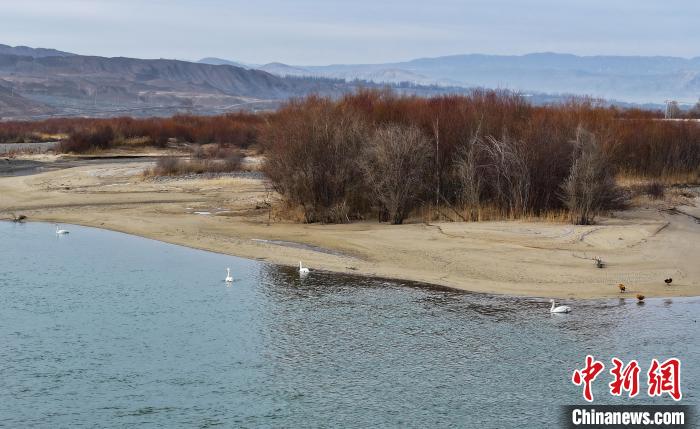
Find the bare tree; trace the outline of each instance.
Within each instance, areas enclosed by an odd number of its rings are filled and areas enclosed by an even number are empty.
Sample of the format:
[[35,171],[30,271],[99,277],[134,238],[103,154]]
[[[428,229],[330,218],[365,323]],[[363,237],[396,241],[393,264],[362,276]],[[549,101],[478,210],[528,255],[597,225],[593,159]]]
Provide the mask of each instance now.
[[459,149],[455,155],[453,174],[456,184],[457,192],[456,201],[467,213],[466,219],[473,221],[478,220],[479,216],[482,188],[482,172],[479,171],[478,159],[480,142],[477,128],[477,132],[469,139],[467,143]]
[[431,159],[431,151],[429,139],[415,126],[390,125],[378,129],[372,137],[360,163],[366,182],[374,197],[381,205],[380,210],[386,210],[392,224],[401,224],[409,213],[426,191],[426,180]]
[[671,101],[667,101],[665,116],[667,119],[680,118],[682,115],[682,111],[680,107],[678,102],[674,100],[669,100]]
[[507,138],[497,139],[488,135],[484,140],[478,140],[478,146],[487,160],[486,169],[488,186],[496,203],[511,216],[520,216],[527,211],[530,194],[530,172],[523,152],[517,141]]
[[268,129],[266,138],[271,149],[268,154],[264,169],[273,184],[275,190],[284,196],[291,203],[302,207],[306,222],[348,222],[350,209],[361,206],[361,201],[356,201],[364,194],[357,189],[362,186],[362,176],[357,167],[357,159],[367,138],[367,125],[352,112],[341,109],[329,100],[311,98],[302,104],[293,104],[278,113],[273,123]]
[[694,106],[689,112],[689,116],[700,119],[700,100],[698,100],[698,101]]
[[611,168],[607,159],[593,134],[580,127],[577,130],[574,151],[574,160],[568,177],[562,185],[564,203],[570,211],[571,219],[574,224],[590,224],[601,210],[611,208],[620,203],[621,199],[621,194],[615,183]]

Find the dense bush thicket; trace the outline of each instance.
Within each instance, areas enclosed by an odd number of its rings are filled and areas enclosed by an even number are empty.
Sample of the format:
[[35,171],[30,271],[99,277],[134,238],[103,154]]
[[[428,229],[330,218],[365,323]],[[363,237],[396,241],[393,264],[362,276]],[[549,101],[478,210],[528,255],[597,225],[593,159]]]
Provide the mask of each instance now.
[[336,100],[314,97],[291,102],[270,117],[261,137],[267,156],[266,171],[279,192],[291,202],[302,207],[307,221],[339,222],[374,215],[400,224],[411,210],[427,204],[449,206],[466,219],[479,219],[486,212],[508,217],[542,214],[551,210],[569,209],[575,222],[588,223],[600,211],[618,205],[621,199],[612,179],[617,172],[653,177],[677,174],[697,174],[700,163],[700,123],[684,121],[663,121],[658,113],[598,107],[585,101],[553,106],[532,106],[517,95],[492,91],[477,91],[469,96],[443,96],[434,98],[400,97],[387,92],[364,91]]
[[362,150],[369,138],[368,126],[357,111],[326,99],[312,97],[303,101],[291,102],[285,109],[271,117],[263,138],[273,150],[272,156],[267,158],[265,171],[281,194],[285,196],[291,204],[302,206],[307,222],[320,220],[338,222],[358,216],[368,211],[370,204],[365,193],[364,179],[358,163]]
[[656,179],[671,176],[698,177],[700,165],[700,123],[689,120],[664,121],[664,112],[599,107],[585,100],[550,106],[532,106],[522,97],[507,92],[475,91],[469,96],[458,95],[429,98],[398,96],[390,92],[364,90],[336,99],[313,96],[290,102],[276,112],[255,115],[242,113],[205,117],[180,115],[171,118],[55,119],[38,122],[0,122],[0,142],[46,139],[65,134],[59,149],[68,152],[86,152],[134,141],[164,147],[170,139],[194,144],[194,162],[162,160],[161,171],[183,171],[189,168],[234,168],[235,156],[228,161],[226,154],[203,154],[205,144],[217,143],[216,151],[257,145],[266,151],[265,171],[277,189],[291,205],[301,207],[308,222],[341,222],[372,216],[398,224],[419,207],[447,207],[464,219],[477,220],[490,215],[517,217],[568,209],[577,223],[589,222],[597,213],[620,202],[612,179],[617,172]]
[[[145,138],[148,145],[165,146],[169,139],[193,143],[224,143],[243,148],[256,144],[260,128],[266,119],[260,115],[241,113],[233,113],[219,116],[201,116],[179,115],[168,118],[157,118],[137,119],[128,117],[104,119],[74,118],[64,118],[33,122],[0,122],[0,142],[17,142],[51,140],[63,134],[73,141],[63,145],[65,151],[80,152],[109,147],[120,144],[129,139]],[[92,134],[103,135],[111,129],[111,139],[107,144],[103,144],[101,136],[93,140],[101,144],[91,147]]]
[[97,149],[107,149],[114,143],[115,135],[113,128],[108,125],[100,125],[93,128],[76,131],[70,134],[68,138],[60,142],[59,147],[59,151],[64,152],[82,153]]

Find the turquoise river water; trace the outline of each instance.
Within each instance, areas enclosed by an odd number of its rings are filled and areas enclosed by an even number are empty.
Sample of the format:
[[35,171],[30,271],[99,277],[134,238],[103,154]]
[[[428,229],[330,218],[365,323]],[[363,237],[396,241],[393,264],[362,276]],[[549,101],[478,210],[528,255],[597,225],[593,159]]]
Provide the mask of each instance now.
[[[550,316],[548,300],[473,294],[390,281],[315,272],[301,280],[294,269],[176,246],[110,231],[65,225],[72,233],[56,237],[52,223],[0,224],[0,426],[11,427],[433,427],[526,428],[557,427],[561,404],[583,404],[581,389],[570,382],[573,369],[582,367],[587,353],[606,363],[605,373],[594,384],[595,404],[674,404],[667,396],[652,400],[645,394],[646,376],[641,377],[643,393],[633,399],[612,397],[608,391],[610,357],[639,360],[644,375],[651,359],[681,358],[683,404],[697,404],[700,381],[700,298],[650,299],[642,306],[633,300],[569,300],[573,313]],[[236,279],[229,288],[223,281],[228,266]]]

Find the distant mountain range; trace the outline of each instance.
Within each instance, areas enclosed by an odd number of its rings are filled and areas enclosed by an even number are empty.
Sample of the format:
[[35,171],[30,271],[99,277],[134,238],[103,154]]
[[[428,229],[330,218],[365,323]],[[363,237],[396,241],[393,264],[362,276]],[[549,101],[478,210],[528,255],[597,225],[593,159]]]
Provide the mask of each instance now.
[[18,46],[14,47],[2,44],[0,44],[0,55],[8,55],[27,56],[35,58],[49,57],[54,56],[71,56],[76,55],[71,53],[59,51],[54,49],[32,48],[25,46]]
[[[535,53],[518,56],[486,55],[478,54],[425,58],[404,62],[380,64],[305,66],[274,63],[258,66],[245,66],[251,69],[260,69],[279,76],[313,76],[395,83],[406,81],[424,85],[431,84],[470,87],[505,88],[517,91],[556,94],[575,94],[636,103],[662,103],[669,98],[688,103],[697,101],[700,96],[700,57],[689,59],[674,57],[608,56],[582,56],[552,53]],[[205,63],[214,59],[200,60]]]
[[111,58],[77,55],[49,49],[37,49],[0,45],[0,118],[37,118],[47,115],[76,116],[113,116],[118,115],[147,116],[170,115],[181,112],[211,114],[240,109],[251,110],[273,108],[282,100],[312,92],[329,93],[342,90],[336,81],[313,78],[281,78],[265,72],[226,65],[210,65],[166,59],[149,60],[128,58]]
[[53,109],[47,105],[30,100],[20,95],[15,93],[13,89],[2,85],[0,81],[0,119],[3,117],[17,117],[36,116],[49,115],[55,113]]
[[212,57],[208,57],[202,59],[197,62],[202,64],[217,65],[228,65],[243,68],[250,69],[254,69],[258,66],[245,64],[218,58]]
[[[276,108],[283,100],[312,93],[335,96],[353,91],[360,87],[383,87],[386,85],[367,82],[347,82],[343,80],[315,77],[279,76],[247,66],[241,67],[232,63],[210,59],[210,64],[164,59],[111,58],[79,55],[48,49],[38,49],[0,45],[0,119],[29,118],[36,119],[50,115],[67,116],[160,116],[178,113],[213,114],[237,110],[255,110]],[[394,86],[398,92],[419,95],[431,95],[448,92],[467,92],[465,88],[420,87],[409,85]]]
[[236,110],[258,110],[275,108],[284,100],[313,93],[335,97],[360,88],[381,88],[389,86],[399,93],[426,96],[449,93],[467,93],[474,87],[501,88],[524,92],[533,103],[558,102],[572,95],[589,95],[613,100],[617,104],[625,105],[621,100],[643,103],[661,103],[667,99],[695,102],[700,94],[700,58],[688,59],[668,57],[583,57],[559,54],[535,54],[520,56],[467,55],[422,59],[399,63],[354,65],[296,66],[279,63],[256,65],[208,57],[197,62],[162,59],[111,58],[81,55],[50,49],[0,45],[0,119],[26,118],[35,119],[50,116],[160,116],[178,113],[213,114]]
[[214,57],[202,58],[198,63],[214,65],[226,64],[246,68],[250,70],[262,70],[277,76],[284,77],[294,76],[299,77],[321,77],[335,79],[341,79],[349,81],[359,80],[377,83],[386,83],[390,84],[407,83],[419,85],[436,85],[466,87],[473,87],[473,85],[465,85],[455,81],[450,81],[443,79],[434,79],[417,73],[383,64],[369,65],[308,66],[294,66],[276,62],[260,65],[237,62]]

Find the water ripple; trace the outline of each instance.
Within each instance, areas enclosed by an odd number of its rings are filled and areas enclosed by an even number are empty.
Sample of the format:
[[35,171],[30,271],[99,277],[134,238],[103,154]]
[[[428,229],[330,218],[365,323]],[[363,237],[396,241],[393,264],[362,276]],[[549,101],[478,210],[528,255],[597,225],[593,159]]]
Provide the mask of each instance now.
[[[549,315],[547,300],[471,294],[413,284],[315,272],[301,280],[294,269],[198,251],[90,228],[71,227],[71,237],[55,241],[52,225],[29,224],[19,228],[0,222],[0,298],[4,308],[0,315],[0,415],[7,427],[419,427],[551,427],[558,418],[558,404],[581,403],[580,393],[568,380],[587,352],[607,361],[612,356],[643,361],[672,354],[684,360],[684,401],[697,404],[700,378],[700,345],[696,320],[700,309],[699,298],[649,299],[643,307],[629,300],[572,301],[573,314]],[[606,394],[603,382],[593,390],[602,403],[621,403]],[[222,282],[226,267],[231,267],[239,280],[229,287]],[[629,403],[650,402],[640,396]]]

